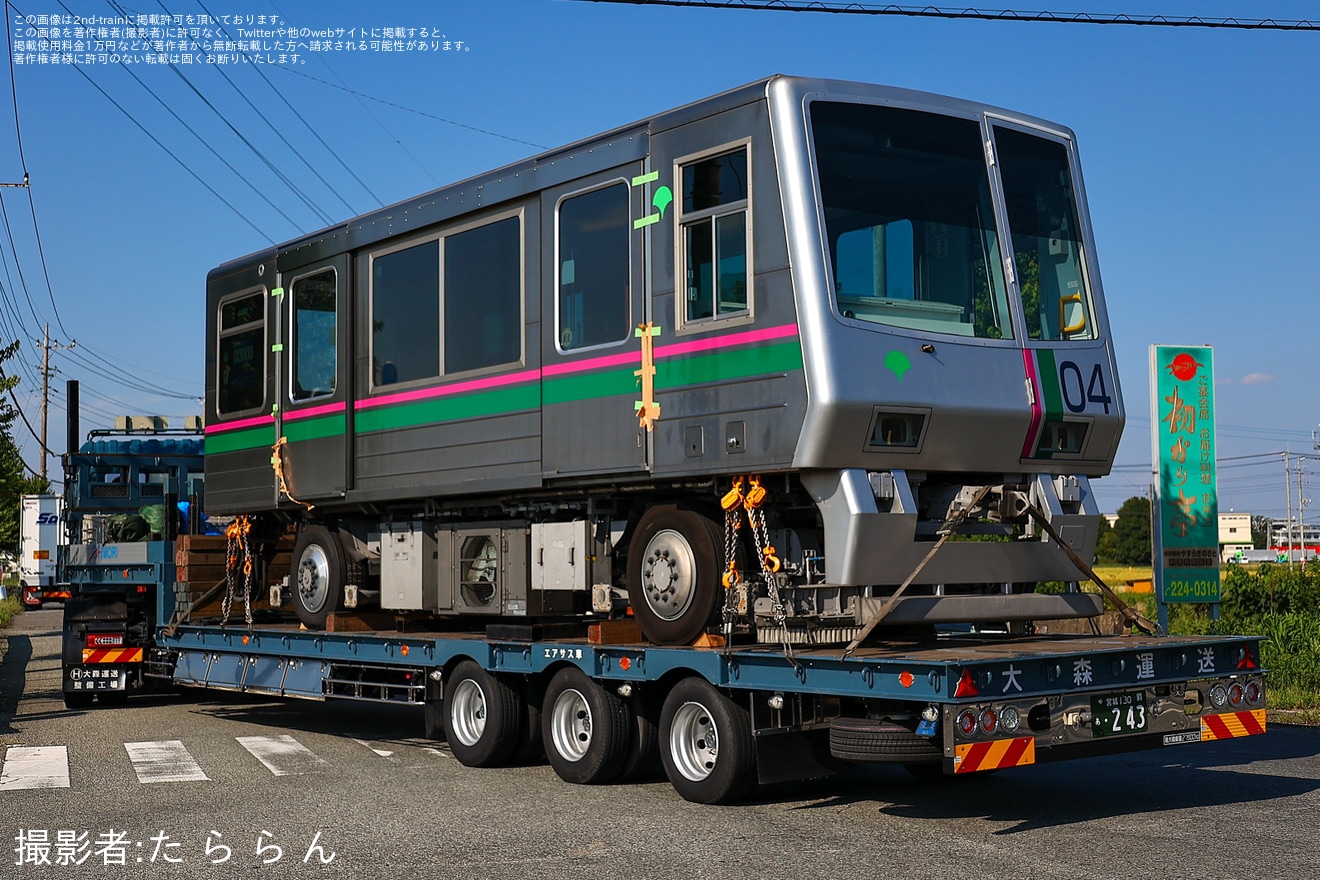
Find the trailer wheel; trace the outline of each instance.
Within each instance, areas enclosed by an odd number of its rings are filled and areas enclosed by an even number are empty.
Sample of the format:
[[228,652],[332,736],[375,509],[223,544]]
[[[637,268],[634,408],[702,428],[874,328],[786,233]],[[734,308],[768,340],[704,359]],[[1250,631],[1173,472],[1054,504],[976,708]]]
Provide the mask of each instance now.
[[705,515],[671,505],[662,505],[649,508],[641,518],[629,545],[627,583],[630,602],[642,632],[650,642],[662,645],[686,645],[695,640],[712,620],[722,594],[720,552],[722,538],[717,525]]
[[914,764],[931,764],[938,767],[943,758],[942,748],[929,737],[919,736],[912,730],[889,719],[838,717],[831,722],[829,733],[830,753],[836,758],[854,762]]
[[748,712],[702,678],[690,677],[679,682],[670,692],[665,701],[660,720],[661,756],[667,777],[677,792],[688,801],[709,804],[731,803],[745,796],[755,787],[757,780],[756,754]]
[[521,727],[525,710],[516,692],[510,687],[472,661],[466,660],[458,664],[450,675],[444,698],[444,723],[446,739],[454,756],[466,767],[491,767],[506,764],[519,744]]
[[631,719],[626,706],[619,697],[593,681],[576,667],[568,667],[557,673],[548,686],[541,714],[542,736],[548,761],[561,779],[574,784],[601,784],[611,781],[620,774],[631,748]]
[[77,692],[63,692],[63,701],[66,709],[75,710],[84,710],[90,708],[93,702],[93,693],[85,691]]
[[635,693],[626,701],[633,723],[633,737],[629,754],[619,778],[630,781],[639,781],[657,778],[663,773],[660,756],[659,719],[660,706],[649,691],[644,689]]
[[324,629],[328,615],[339,609],[343,593],[345,566],[344,550],[337,534],[324,526],[315,525],[304,528],[295,546],[293,557],[295,561],[291,575],[293,604],[300,621],[309,629]]

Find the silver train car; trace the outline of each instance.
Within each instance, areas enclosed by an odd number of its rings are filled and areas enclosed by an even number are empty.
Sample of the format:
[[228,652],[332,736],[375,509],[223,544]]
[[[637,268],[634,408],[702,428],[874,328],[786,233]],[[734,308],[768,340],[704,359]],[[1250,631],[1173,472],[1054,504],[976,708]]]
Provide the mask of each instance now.
[[[769,641],[818,642],[850,639],[887,596],[909,581],[884,623],[907,628],[1094,615],[1097,603],[1074,588],[1081,574],[1038,520],[1089,561],[1099,518],[1088,480],[1109,473],[1125,416],[1073,133],[1058,124],[975,103],[875,85],[775,76],[426,194],[216,268],[207,278],[206,475],[208,511],[298,530],[289,594],[302,622],[317,629],[334,610],[369,605],[458,625],[634,614],[644,636],[657,644],[689,644],[714,625]],[[1071,584],[1061,596],[1034,592],[1043,580]]]

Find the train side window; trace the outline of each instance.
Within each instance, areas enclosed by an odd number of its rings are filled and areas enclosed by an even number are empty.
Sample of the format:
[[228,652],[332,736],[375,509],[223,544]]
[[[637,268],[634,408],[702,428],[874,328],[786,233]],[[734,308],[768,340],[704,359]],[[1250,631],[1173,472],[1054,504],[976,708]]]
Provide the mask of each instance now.
[[439,377],[440,369],[440,271],[438,238],[372,257],[371,321],[372,329],[372,385],[378,386]]
[[264,289],[235,296],[222,301],[219,307],[218,347],[216,400],[218,413],[222,415],[240,413],[261,408],[265,402],[265,372],[266,368],[265,315],[266,293]]
[[291,284],[293,319],[290,395],[291,400],[300,401],[333,394],[337,386],[336,272],[332,269],[326,269],[298,279]]
[[684,274],[684,318],[686,323],[747,313],[749,281],[749,190],[747,149],[743,147],[688,163],[681,167],[682,191],[682,213],[680,219]]
[[629,185],[623,181],[562,199],[558,207],[557,240],[557,343],[560,350],[566,351],[616,343],[628,338],[631,330],[629,305],[631,224],[629,213]]
[[444,240],[444,372],[448,374],[520,361],[523,320],[522,303],[522,240],[520,219],[515,216],[447,236]]

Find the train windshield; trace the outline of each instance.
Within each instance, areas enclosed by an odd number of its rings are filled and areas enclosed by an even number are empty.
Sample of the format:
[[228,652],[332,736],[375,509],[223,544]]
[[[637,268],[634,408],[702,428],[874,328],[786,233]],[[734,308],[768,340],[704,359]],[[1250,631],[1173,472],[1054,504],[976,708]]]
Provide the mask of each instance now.
[[998,339],[1012,338],[1013,332],[980,125],[977,121],[895,108],[846,103],[814,102],[810,109],[819,182],[838,310],[846,318],[925,331]]
[[1027,337],[1033,340],[1058,341],[1096,338],[1096,326],[1084,272],[1083,246],[1067,151],[1062,143],[996,125],[994,130]]

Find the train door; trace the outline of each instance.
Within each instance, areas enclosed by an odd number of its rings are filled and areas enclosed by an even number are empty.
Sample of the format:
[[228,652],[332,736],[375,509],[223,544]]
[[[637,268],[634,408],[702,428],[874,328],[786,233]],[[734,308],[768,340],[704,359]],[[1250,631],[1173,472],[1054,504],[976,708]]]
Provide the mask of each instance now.
[[348,440],[349,380],[348,369],[348,257],[343,254],[282,273],[281,320],[280,396],[278,413],[280,445],[276,458],[288,497],[302,502],[342,497],[349,484]]
[[648,437],[638,415],[651,384],[638,381],[643,359],[642,325],[649,320],[644,304],[646,220],[654,211],[643,199],[645,179],[641,163],[632,163],[549,190],[542,194],[542,225],[552,240],[544,253],[543,366],[543,459],[547,480],[562,476],[636,472],[648,468]]

